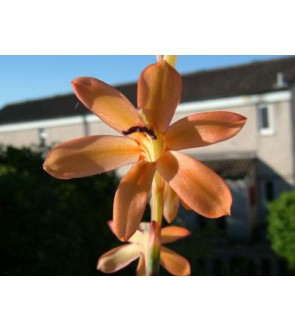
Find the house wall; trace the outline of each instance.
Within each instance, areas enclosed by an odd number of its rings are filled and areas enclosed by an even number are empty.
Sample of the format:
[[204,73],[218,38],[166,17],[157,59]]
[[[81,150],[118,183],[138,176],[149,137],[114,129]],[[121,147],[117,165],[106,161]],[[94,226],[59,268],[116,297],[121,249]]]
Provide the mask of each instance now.
[[[258,103],[240,107],[235,107],[227,108],[227,111],[235,112],[247,117],[247,123],[239,134],[229,140],[205,147],[187,150],[186,152],[201,160],[213,158],[225,158],[247,156],[257,158],[257,171],[255,175],[255,183],[251,184],[255,187],[256,202],[255,206],[250,208],[243,208],[242,205],[245,207],[247,197],[239,195],[242,193],[247,194],[247,186],[244,191],[240,187],[240,192],[236,190],[237,183],[233,182],[231,188],[234,198],[232,217],[228,219],[227,230],[230,238],[237,238],[245,240],[249,239],[253,229],[261,229],[260,239],[264,239],[265,235],[265,226],[267,221],[268,205],[266,190],[267,181],[273,183],[274,199],[278,197],[281,192],[289,190],[293,188],[295,183],[294,166],[294,113],[292,109],[292,100],[287,100],[269,103],[272,107],[272,118],[274,129],[273,133],[266,134],[262,134],[259,129],[257,107]],[[187,113],[185,114],[177,114],[174,120],[190,115]],[[246,215],[243,211],[247,211]]]
[[[201,159],[206,159],[217,156],[221,158],[230,158],[231,156],[248,155],[254,155],[260,159],[267,166],[268,172],[266,169],[258,175],[263,176],[271,176],[275,173],[289,184],[294,186],[294,154],[292,122],[292,111],[290,101],[284,101],[271,103],[273,111],[274,133],[265,135],[259,132],[258,125],[257,104],[241,107],[234,107],[225,109],[228,111],[240,114],[247,118],[247,123],[238,135],[226,141],[196,149],[189,149],[185,152],[198,156]],[[192,113],[180,113],[174,117],[173,122]]]
[[39,133],[38,129],[29,129],[31,130],[19,131],[0,132],[0,145],[12,145],[16,147],[26,146],[30,146],[34,144],[38,144],[39,140]]
[[69,140],[84,136],[84,129],[83,125],[79,124],[75,124],[77,125],[73,125],[54,127],[46,128],[47,138],[47,144],[52,145]]
[[[275,174],[283,179],[288,184],[293,186],[295,184],[294,177],[294,148],[293,141],[294,135],[291,103],[294,103],[291,98],[284,95],[283,101],[279,92],[265,95],[250,96],[246,96],[194,103],[181,104],[172,121],[172,122],[197,112],[207,111],[211,109],[218,110],[225,110],[238,113],[244,115],[248,119],[246,124],[240,133],[229,140],[208,146],[196,149],[188,149],[186,153],[196,156],[200,159],[207,159],[211,157],[215,157],[226,158],[244,156],[257,156],[262,162],[264,166],[258,176],[263,177],[272,176]],[[34,129],[34,122],[28,125],[24,124],[7,126],[0,126],[0,144],[19,146],[27,146],[40,143],[39,130],[43,128],[46,134],[46,144],[53,145],[71,139],[88,135],[116,135],[117,133],[102,122],[97,120],[96,116],[91,115],[84,117],[74,117],[69,119],[59,120],[40,121],[36,123]],[[274,132],[270,135],[262,135],[258,129],[257,105],[262,101],[273,105],[273,112]]]
[[274,133],[271,135],[257,135],[257,149],[259,158],[280,176],[284,178],[289,184],[294,185],[294,170],[293,166],[294,160],[294,155],[292,149],[292,113],[291,104],[286,102],[282,102],[273,104],[274,122]]
[[25,147],[40,144],[40,129],[44,129],[46,134],[46,143],[50,146],[55,145],[62,142],[84,136],[91,135],[104,134],[108,135],[117,133],[108,127],[103,123],[98,121],[95,123],[86,123],[59,125],[61,124],[46,126],[45,122],[41,124],[35,128],[30,129],[12,130],[0,132],[0,144],[7,145],[12,145],[16,147]]
[[[290,96],[279,97],[280,95],[263,96],[228,98],[226,100],[191,103],[180,105],[173,119],[172,123],[182,118],[198,112],[214,110],[224,110],[241,114],[247,118],[247,123],[239,134],[229,140],[205,147],[194,149],[189,149],[184,152],[202,160],[213,158],[249,158],[258,157],[257,172],[255,174],[256,184],[252,177],[242,180],[228,181],[234,196],[234,203],[232,207],[232,216],[228,219],[227,230],[229,238],[235,238],[244,241],[250,239],[253,228],[258,224],[266,222],[267,204],[265,200],[264,183],[270,180],[274,182],[277,193],[292,188],[295,183],[294,171],[295,167],[294,156],[295,121],[292,106],[295,110],[294,99],[290,98],[295,93],[294,88]],[[46,136],[46,145],[54,145],[72,139],[89,135],[117,135],[118,133],[90,114],[89,116],[44,121],[40,121],[35,123],[0,126],[0,144],[20,147],[40,144],[40,129],[44,129]],[[272,105],[274,132],[267,134],[263,134],[259,131],[258,122],[257,105],[261,102]],[[256,186],[257,203],[249,208],[248,193],[250,186]],[[123,176],[130,166],[126,166],[118,169],[118,175]]]

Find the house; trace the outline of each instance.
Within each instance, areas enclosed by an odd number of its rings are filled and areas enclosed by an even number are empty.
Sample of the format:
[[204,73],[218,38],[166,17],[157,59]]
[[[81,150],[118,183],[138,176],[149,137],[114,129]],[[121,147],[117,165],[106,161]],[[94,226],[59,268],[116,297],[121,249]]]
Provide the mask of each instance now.
[[[295,56],[280,59],[206,71],[202,71],[183,75],[183,96],[173,121],[197,112],[216,110],[226,110],[242,114],[248,118],[247,124],[237,136],[227,141],[210,146],[186,151],[190,155],[202,161],[226,179],[231,189],[234,199],[231,216],[226,218],[226,230],[229,238],[238,241],[247,242],[254,236],[265,235],[267,203],[277,197],[283,191],[293,189],[295,182],[295,153],[294,149],[295,127]],[[70,94],[5,106],[0,112],[0,142],[5,145],[28,146],[35,144],[49,145],[86,135],[103,134],[114,134],[113,130],[106,126],[80,104],[73,94]],[[136,105],[136,83],[122,85],[116,87]],[[192,215],[191,218],[195,219],[197,215]]]

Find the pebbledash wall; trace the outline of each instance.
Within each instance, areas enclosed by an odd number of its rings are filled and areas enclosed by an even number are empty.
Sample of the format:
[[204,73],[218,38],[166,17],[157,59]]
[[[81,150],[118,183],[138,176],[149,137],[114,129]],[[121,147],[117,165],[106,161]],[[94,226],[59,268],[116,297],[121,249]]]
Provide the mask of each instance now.
[[[230,157],[245,155],[255,156],[264,162],[289,184],[294,186],[294,164],[293,128],[293,124],[291,104],[292,96],[290,91],[269,93],[260,95],[235,97],[203,102],[193,102],[180,104],[173,119],[172,123],[182,118],[198,112],[217,110],[224,110],[239,113],[248,118],[247,123],[240,133],[229,140],[212,145],[196,149],[187,149],[186,153],[197,156],[201,159],[205,159],[218,156],[222,159]],[[89,112],[88,116],[76,116],[64,118],[13,124],[5,124],[0,126],[0,142],[4,145],[24,146],[39,145],[44,138],[48,146],[86,135],[120,135]],[[268,107],[269,126],[268,131],[260,127],[258,109],[262,104]]]

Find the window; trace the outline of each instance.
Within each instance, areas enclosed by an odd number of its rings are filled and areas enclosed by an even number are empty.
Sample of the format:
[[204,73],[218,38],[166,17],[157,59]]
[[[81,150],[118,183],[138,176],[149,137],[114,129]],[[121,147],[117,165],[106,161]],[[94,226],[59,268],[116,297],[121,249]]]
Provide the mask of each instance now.
[[261,190],[262,188],[262,192],[263,206],[266,208],[269,202],[270,202],[277,198],[277,190],[275,180],[268,179],[263,181],[262,180],[261,186],[262,184]]
[[265,198],[267,202],[270,202],[274,200],[275,193],[274,192],[274,183],[271,181],[266,181],[265,184]]
[[273,109],[272,105],[261,104],[257,106],[258,121],[258,125],[259,133],[262,135],[270,135],[274,133],[274,126],[273,113]]
[[261,121],[260,128],[263,129],[268,129],[270,126],[269,119],[268,108],[266,107],[261,107],[260,110]]
[[47,134],[44,128],[40,128],[39,131],[39,139],[40,145],[41,147],[45,147],[46,146]]

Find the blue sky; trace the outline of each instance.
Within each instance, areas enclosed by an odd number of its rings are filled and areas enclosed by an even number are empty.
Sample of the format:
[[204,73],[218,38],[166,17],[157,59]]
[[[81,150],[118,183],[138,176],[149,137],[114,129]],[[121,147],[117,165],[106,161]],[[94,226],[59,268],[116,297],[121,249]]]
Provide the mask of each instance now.
[[[8,104],[57,95],[71,92],[71,88],[70,83],[72,79],[81,76],[90,76],[98,78],[110,84],[115,84],[136,81],[142,69],[155,61],[155,56],[149,56],[139,55],[131,56],[127,55],[101,56],[47,56],[43,55],[39,56],[27,56],[17,55],[15,56],[0,56],[0,108]],[[176,67],[181,74],[193,71],[210,69],[275,58],[284,57],[281,55],[218,55],[185,56],[179,56]]]

